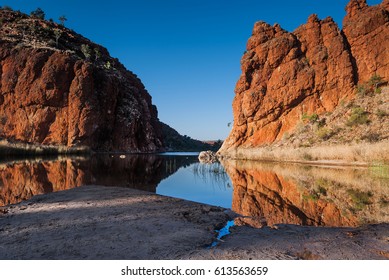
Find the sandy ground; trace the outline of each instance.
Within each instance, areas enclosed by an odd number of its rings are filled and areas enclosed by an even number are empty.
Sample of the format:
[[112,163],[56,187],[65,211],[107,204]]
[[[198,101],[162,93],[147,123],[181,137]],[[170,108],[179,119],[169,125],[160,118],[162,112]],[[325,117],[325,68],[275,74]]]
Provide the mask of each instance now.
[[282,225],[257,229],[246,226],[234,226],[229,234],[216,247],[208,248],[216,236],[215,230],[223,226],[226,222],[234,217],[233,213],[225,209],[158,195],[137,190],[115,187],[86,186],[69,190],[35,197],[19,204],[0,208],[0,259],[223,259],[389,259],[389,224],[372,225],[359,228],[322,228]]

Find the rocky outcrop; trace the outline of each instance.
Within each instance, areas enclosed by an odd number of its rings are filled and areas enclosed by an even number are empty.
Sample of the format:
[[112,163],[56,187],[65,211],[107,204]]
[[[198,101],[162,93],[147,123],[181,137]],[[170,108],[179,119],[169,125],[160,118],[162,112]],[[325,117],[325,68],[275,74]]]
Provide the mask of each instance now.
[[201,151],[198,157],[198,158],[201,163],[206,163],[204,164],[210,163],[214,163],[218,161],[218,159],[216,153],[212,151],[208,150],[209,151]]
[[389,0],[384,0],[379,6],[368,6],[364,0],[354,0],[349,2],[346,8],[347,13],[343,21],[343,31],[349,43],[351,52],[355,62],[356,80],[362,82],[367,81],[373,74],[377,74],[383,77],[387,80],[389,79],[389,48],[388,44],[389,38]]
[[151,97],[137,76],[124,68],[117,59],[110,57],[106,49],[92,42],[61,25],[36,18],[32,18],[22,13],[5,10],[0,10],[1,25],[0,30],[0,138],[14,142],[60,146],[65,148],[85,146],[97,151],[153,152],[162,148],[162,134],[157,115],[157,110],[151,101]]
[[389,14],[389,1],[385,0],[381,5],[369,7],[364,0],[353,0],[346,6],[347,14],[343,22],[344,27],[341,31],[331,17],[321,20],[315,15],[310,16],[307,22],[292,32],[285,31],[277,24],[272,26],[264,22],[256,22],[252,35],[247,43],[247,50],[241,59],[242,74],[236,86],[233,104],[234,121],[232,131],[219,152],[227,154],[237,148],[248,148],[265,146],[276,142],[295,129],[303,115],[322,114],[332,111],[340,103],[354,98],[357,84],[365,82],[374,75],[378,75],[385,80],[389,79]]

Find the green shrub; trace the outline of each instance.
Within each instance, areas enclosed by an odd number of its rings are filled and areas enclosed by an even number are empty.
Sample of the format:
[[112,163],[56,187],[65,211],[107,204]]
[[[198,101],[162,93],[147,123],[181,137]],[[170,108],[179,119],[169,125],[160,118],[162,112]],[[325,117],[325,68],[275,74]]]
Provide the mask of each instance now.
[[382,88],[381,87],[377,87],[376,89],[375,87],[374,93],[376,94],[380,94],[382,92]]
[[92,52],[90,47],[88,46],[90,45],[82,44],[81,46],[81,50],[86,59],[89,60],[91,58]]
[[347,125],[349,126],[353,126],[357,125],[366,124],[370,122],[369,118],[368,120],[367,112],[365,111],[360,107],[356,107],[352,109],[352,112],[349,119],[348,118]]
[[316,133],[317,135],[321,140],[325,140],[329,139],[332,135],[332,131],[330,129],[323,127],[322,127],[318,129]]
[[376,74],[375,74],[369,79],[368,84],[368,86],[373,87],[377,87],[383,80],[383,78]]
[[101,53],[99,49],[97,48],[95,48],[94,51],[95,56],[95,60],[98,61],[101,57]]
[[66,16],[63,15],[59,17],[59,18],[60,23],[63,27],[65,23],[66,20],[67,22],[67,20]]
[[376,74],[374,74],[366,83],[360,84],[357,87],[356,91],[357,95],[361,97],[366,96],[366,95],[375,93],[377,94],[381,93],[382,89],[380,88],[380,84],[382,84],[383,80],[383,78]]
[[366,96],[369,91],[368,90],[366,86],[367,85],[361,84],[363,85],[357,85],[356,94],[361,97]]
[[58,49],[59,39],[61,37],[62,33],[62,31],[58,29],[55,29],[54,32],[56,46]]
[[302,116],[302,120],[311,122],[312,123],[316,122],[319,118],[318,114],[314,113],[311,115],[309,115],[305,113]]

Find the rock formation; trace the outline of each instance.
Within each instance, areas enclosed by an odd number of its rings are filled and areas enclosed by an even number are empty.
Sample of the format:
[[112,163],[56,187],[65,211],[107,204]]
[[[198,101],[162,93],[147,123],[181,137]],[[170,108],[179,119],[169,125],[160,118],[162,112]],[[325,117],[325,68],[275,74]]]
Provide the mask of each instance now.
[[201,163],[207,164],[214,163],[218,161],[218,159],[215,152],[209,150],[207,151],[203,151],[199,154],[198,158]]
[[354,99],[357,84],[365,82],[374,75],[378,75],[385,80],[389,80],[389,1],[385,0],[379,5],[369,7],[364,0],[352,0],[346,7],[347,14],[344,19],[342,31],[330,17],[320,21],[316,15],[310,16],[307,22],[292,32],[285,31],[277,24],[272,26],[264,22],[257,22],[247,43],[247,50],[241,60],[242,75],[236,85],[233,105],[234,121],[232,131],[219,152],[226,155],[238,148],[248,148],[266,146],[274,143],[295,129],[303,115],[320,114],[333,111],[339,103]]
[[61,146],[65,149],[75,147],[85,146],[97,151],[153,152],[163,148],[161,128],[157,116],[157,110],[151,101],[151,97],[137,76],[124,68],[117,59],[110,57],[106,49],[92,42],[61,25],[38,18],[33,18],[21,13],[2,9],[0,13],[1,22],[0,29],[0,137],[9,141],[32,144]]

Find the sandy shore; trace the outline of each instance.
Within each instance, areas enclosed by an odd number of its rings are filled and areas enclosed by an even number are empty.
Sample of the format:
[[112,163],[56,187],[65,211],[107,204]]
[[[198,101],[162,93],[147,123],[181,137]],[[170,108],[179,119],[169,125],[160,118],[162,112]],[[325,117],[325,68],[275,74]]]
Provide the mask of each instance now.
[[236,226],[231,229],[232,233],[216,246],[209,248],[216,236],[215,230],[221,227],[235,215],[226,209],[158,195],[137,190],[115,187],[86,186],[70,190],[38,196],[19,204],[0,208],[0,259],[366,259],[389,259],[389,224],[372,225],[358,228],[322,228],[282,225],[257,229],[246,226]]

